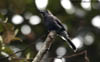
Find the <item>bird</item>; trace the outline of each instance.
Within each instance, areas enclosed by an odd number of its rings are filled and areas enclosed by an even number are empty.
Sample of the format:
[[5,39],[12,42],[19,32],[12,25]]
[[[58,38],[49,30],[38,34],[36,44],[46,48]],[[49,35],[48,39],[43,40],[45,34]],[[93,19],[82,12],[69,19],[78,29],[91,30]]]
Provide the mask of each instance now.
[[59,19],[55,16],[48,10],[39,10],[39,11],[42,16],[44,20],[44,24],[45,26],[49,32],[51,31],[55,31],[61,38],[67,42],[67,43],[71,48],[75,53],[77,49],[76,47],[72,42],[64,26],[63,27],[63,23],[59,20],[61,19]]

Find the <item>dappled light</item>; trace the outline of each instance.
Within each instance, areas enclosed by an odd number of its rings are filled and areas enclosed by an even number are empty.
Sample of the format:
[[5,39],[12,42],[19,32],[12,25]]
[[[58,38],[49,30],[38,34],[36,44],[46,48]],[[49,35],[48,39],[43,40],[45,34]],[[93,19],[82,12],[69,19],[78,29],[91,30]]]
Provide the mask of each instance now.
[[86,10],[91,10],[91,0],[82,0],[81,3],[82,8],[84,8]]
[[27,35],[31,33],[31,27],[28,25],[23,25],[21,28],[21,30],[22,34]]
[[37,8],[42,10],[46,8],[48,4],[48,0],[35,0],[35,1]]
[[24,20],[22,16],[18,14],[17,14],[13,16],[12,19],[12,23],[17,24],[15,25],[20,24],[24,21]]
[[29,23],[33,25],[36,25],[40,23],[41,21],[40,17],[36,15],[32,15],[29,20]]
[[79,48],[78,49],[83,47],[83,43],[81,37],[75,37],[77,38],[73,38],[72,41],[75,45],[77,47],[75,48]]
[[25,19],[29,20],[32,15],[32,13],[30,12],[26,12],[24,15]]
[[95,39],[93,33],[88,33],[89,34],[86,34],[84,43],[86,44],[84,45],[92,45],[93,44]]
[[10,55],[5,52],[1,51],[0,53],[2,53],[0,54],[6,57],[8,57]]
[[64,56],[65,55],[67,51],[66,48],[61,46],[60,48],[59,46],[56,50],[56,54],[60,57]]
[[61,59],[55,58],[54,62],[63,62]]
[[73,14],[75,11],[75,9],[70,1],[71,0],[61,0],[61,4],[62,6],[68,14]]
[[64,8],[68,10],[72,9],[72,5],[70,1],[71,0],[61,0],[61,4]]
[[98,15],[94,17],[93,18],[91,22],[93,26],[99,28],[100,30],[100,15]]
[[[15,52],[22,50],[14,46],[10,46],[11,49]],[[16,54],[19,58],[21,56],[21,52],[20,52]]]
[[67,32],[68,29],[68,26],[65,24],[63,24],[63,25]]
[[86,14],[87,13],[83,10],[78,8],[75,10],[75,14],[79,17],[84,17]]
[[1,49],[3,50],[7,47],[4,46],[3,45]]
[[40,50],[43,44],[43,42],[37,42],[35,46],[38,52]]

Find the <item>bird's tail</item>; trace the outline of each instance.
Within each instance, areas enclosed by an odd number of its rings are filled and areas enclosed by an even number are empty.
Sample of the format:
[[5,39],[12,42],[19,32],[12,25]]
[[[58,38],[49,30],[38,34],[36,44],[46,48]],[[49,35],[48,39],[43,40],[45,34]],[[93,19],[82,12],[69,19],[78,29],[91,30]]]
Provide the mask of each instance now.
[[76,46],[73,44],[66,31],[65,33],[64,30],[60,35],[61,38],[66,41],[69,46],[74,50],[75,53],[77,50]]

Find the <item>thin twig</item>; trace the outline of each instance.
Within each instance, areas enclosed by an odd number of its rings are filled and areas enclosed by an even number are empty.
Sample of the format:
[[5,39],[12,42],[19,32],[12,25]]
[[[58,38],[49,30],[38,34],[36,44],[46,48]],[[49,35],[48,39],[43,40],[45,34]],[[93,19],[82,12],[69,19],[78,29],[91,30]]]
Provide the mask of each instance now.
[[32,43],[23,49],[16,52],[12,54],[11,54],[7,57],[1,57],[0,60],[7,58],[9,58],[14,55],[16,54],[24,51],[30,47],[34,44],[34,42]]
[[87,55],[87,51],[86,50],[79,53],[74,54],[69,56],[62,56],[65,58],[69,58],[76,57],[80,55],[84,55],[85,62],[90,62],[90,61]]

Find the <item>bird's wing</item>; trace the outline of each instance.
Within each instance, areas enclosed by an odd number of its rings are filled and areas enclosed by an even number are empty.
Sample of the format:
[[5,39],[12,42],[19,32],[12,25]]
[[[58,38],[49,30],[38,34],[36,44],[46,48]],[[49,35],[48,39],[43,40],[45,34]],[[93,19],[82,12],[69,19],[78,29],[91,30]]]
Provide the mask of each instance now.
[[58,19],[59,18],[54,17],[55,20],[54,20],[56,24],[58,24],[64,31],[65,29],[62,22]]

